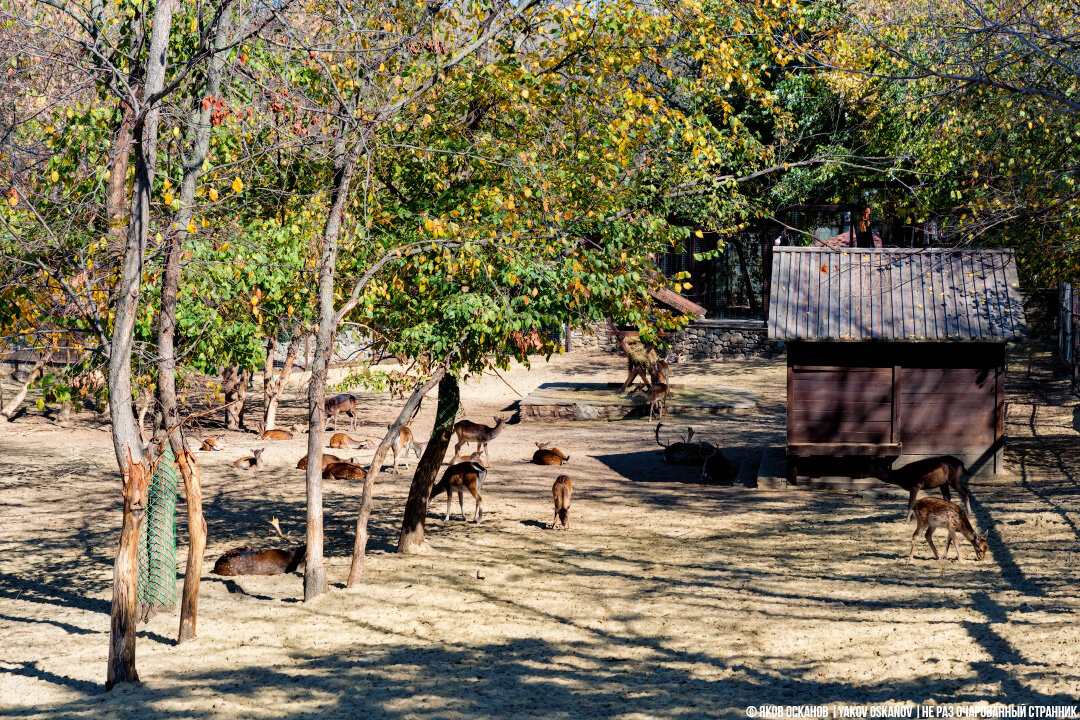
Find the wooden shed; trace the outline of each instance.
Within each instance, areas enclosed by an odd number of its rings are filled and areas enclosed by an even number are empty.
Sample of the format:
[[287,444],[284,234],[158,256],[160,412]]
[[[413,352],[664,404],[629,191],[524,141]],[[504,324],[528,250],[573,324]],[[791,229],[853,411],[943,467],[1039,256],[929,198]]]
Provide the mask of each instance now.
[[948,454],[962,458],[971,472],[997,472],[1001,469],[1004,432],[1005,343],[1025,337],[1025,324],[1014,256],[1008,250],[781,248],[775,248],[769,311],[769,338],[787,343],[787,452],[789,481],[796,482],[800,458],[861,456],[901,458],[900,465],[920,457]]

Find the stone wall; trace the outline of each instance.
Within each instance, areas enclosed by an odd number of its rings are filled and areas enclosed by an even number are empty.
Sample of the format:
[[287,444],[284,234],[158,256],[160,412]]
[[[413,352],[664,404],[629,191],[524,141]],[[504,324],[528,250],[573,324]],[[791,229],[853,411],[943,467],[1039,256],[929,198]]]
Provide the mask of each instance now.
[[595,323],[582,328],[572,327],[570,333],[570,344],[571,352],[595,350],[599,349],[614,352],[619,348],[615,338],[609,334],[607,323]]
[[1056,350],[1058,341],[1058,329],[1059,297],[1057,289],[1047,290],[1026,291],[1021,293],[1025,314],[1029,345],[1037,349]]
[[740,360],[776,357],[783,352],[782,344],[767,339],[767,326],[764,321],[728,320],[698,320],[692,322],[675,336],[669,356],[678,359],[717,359]]

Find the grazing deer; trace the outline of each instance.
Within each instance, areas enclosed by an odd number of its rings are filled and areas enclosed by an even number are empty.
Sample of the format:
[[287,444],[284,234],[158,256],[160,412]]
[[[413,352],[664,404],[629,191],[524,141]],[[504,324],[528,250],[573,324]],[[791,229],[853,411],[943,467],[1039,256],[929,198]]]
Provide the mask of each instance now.
[[537,448],[531,460],[532,463],[542,465],[561,465],[569,462],[570,457],[558,449],[550,446],[548,443],[542,443],[536,442]]
[[252,450],[253,455],[248,457],[240,458],[234,462],[234,467],[241,469],[257,469],[261,470],[265,467],[261,456],[265,448]]
[[659,439],[659,433],[662,423],[658,423],[654,433],[657,444],[663,448],[664,462],[670,465],[698,467],[703,466],[706,460],[716,452],[716,448],[710,443],[701,441],[692,443],[694,428],[687,428],[686,442],[679,441],[666,445]]
[[487,449],[487,443],[498,437],[506,423],[506,420],[495,417],[496,425],[491,427],[465,420],[460,421],[453,426],[458,438],[454,451],[455,456],[459,455],[462,446],[469,442],[477,443],[477,451],[485,453],[490,463],[490,455]]
[[350,431],[354,430],[356,421],[355,412],[357,404],[357,398],[350,394],[340,394],[325,400],[324,407],[326,416],[333,418],[335,433],[337,430],[337,420],[339,414],[344,413],[350,417]]
[[324,466],[322,473],[322,478],[327,479],[358,480],[364,480],[367,474],[364,468],[357,464],[352,462],[335,462]]
[[[321,461],[322,469],[324,470],[331,464],[336,463],[347,462],[343,459],[331,454],[324,453],[321,457]],[[296,466],[299,469],[306,469],[308,465],[308,456],[306,455],[299,459]]]
[[907,490],[910,494],[906,522],[910,521],[919,491],[940,488],[945,501],[951,501],[950,488],[957,491],[964,501],[969,516],[971,512],[969,492],[962,486],[961,477],[967,472],[962,461],[952,456],[939,456],[916,461],[894,471],[880,461],[875,461],[871,466],[871,474],[879,479]]
[[224,436],[215,437],[213,437],[203,440],[200,447],[200,451],[220,451],[224,449]]
[[329,447],[333,449],[370,449],[375,447],[374,441],[366,438],[359,440],[354,439],[345,433],[334,433],[329,442]]
[[[977,535],[963,510],[953,503],[933,498],[922,498],[915,503],[914,510],[917,526],[912,538],[908,562],[912,561],[918,537],[925,529],[925,538],[936,559],[948,559],[950,545],[956,545],[956,560],[961,560],[958,540],[955,533],[960,532],[974,547],[977,561],[982,559],[988,550],[987,535],[986,531],[981,535]],[[949,534],[943,558],[938,553],[931,538],[936,528],[945,528]]]
[[463,492],[467,489],[477,502],[474,513],[474,522],[479,523],[482,519],[482,498],[481,493],[482,485],[487,473],[487,469],[479,463],[471,462],[453,464],[445,472],[442,478],[432,489],[430,498],[434,498],[443,491],[447,492],[447,510],[443,521],[449,521],[451,512],[452,496],[456,490],[463,520],[467,520],[464,509],[463,500]]
[[[394,457],[392,471],[396,473],[399,462],[399,454],[402,454],[406,470],[409,470],[408,461],[408,454],[410,449],[418,459],[421,457],[426,447],[426,442],[417,442],[414,437],[412,430],[407,426],[402,428],[392,442],[392,449]],[[388,430],[392,427],[388,425]]]
[[274,441],[281,440],[290,440],[294,437],[290,431],[282,429],[272,429],[266,431],[261,434],[261,439]]
[[654,411],[658,410],[658,416],[661,420],[666,403],[669,391],[668,385],[664,383],[658,383],[646,388],[639,388],[631,393],[631,397],[641,396],[646,399],[649,406],[649,421],[652,421]]
[[552,487],[555,515],[551,528],[554,529],[557,521],[561,522],[563,529],[569,530],[568,512],[571,502],[573,489],[571,479],[565,475],[559,475],[554,483]]

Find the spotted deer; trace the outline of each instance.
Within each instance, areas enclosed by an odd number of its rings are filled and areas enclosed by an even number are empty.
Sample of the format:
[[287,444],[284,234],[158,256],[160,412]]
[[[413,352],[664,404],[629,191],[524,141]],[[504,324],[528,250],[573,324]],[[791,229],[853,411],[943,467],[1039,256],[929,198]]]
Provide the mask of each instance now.
[[531,462],[535,464],[544,465],[561,465],[569,462],[570,457],[557,448],[553,447],[548,443],[542,443],[536,442],[537,448],[533,455]]
[[[392,449],[394,457],[393,462],[392,471],[396,473],[399,463],[399,455],[401,455],[405,465],[406,470],[409,470],[408,455],[411,449],[417,459],[421,457],[426,447],[426,442],[420,442],[416,440],[411,429],[407,426],[402,428],[398,434],[394,439],[392,445]],[[391,426],[387,425],[388,431]]]
[[[330,465],[336,463],[347,462],[343,459],[331,454],[323,453],[321,457],[322,470],[325,470]],[[296,466],[299,469],[306,469],[308,464],[308,456],[306,455],[299,459]]]
[[658,411],[658,419],[662,419],[669,391],[669,386],[665,383],[658,383],[646,388],[639,388],[631,393],[632,397],[640,396],[644,398],[649,406],[649,421],[652,422],[654,411]]
[[263,432],[260,437],[261,439],[274,441],[285,440],[290,440],[294,437],[290,431],[282,429],[271,429]]
[[325,400],[324,405],[325,415],[329,418],[333,418],[333,428],[336,433],[337,425],[338,415],[343,413],[349,416],[350,420],[350,431],[355,430],[355,423],[356,419],[355,414],[357,403],[357,398],[350,394],[344,393]]
[[887,483],[899,486],[909,492],[908,510],[905,522],[910,521],[919,491],[940,488],[942,495],[947,502],[951,500],[950,488],[956,491],[964,501],[967,513],[971,515],[970,495],[961,482],[961,478],[967,471],[962,461],[952,456],[938,456],[915,461],[901,468],[894,470],[880,460],[871,464],[871,474]]
[[467,489],[477,502],[474,513],[474,522],[479,523],[482,519],[483,509],[481,492],[483,483],[488,470],[478,462],[465,462],[450,466],[445,472],[442,478],[432,489],[430,498],[434,498],[444,490],[447,495],[447,510],[443,521],[449,521],[451,512],[452,496],[455,491],[458,495],[459,505],[463,520],[467,520],[464,509],[463,498],[463,492]]
[[[918,537],[925,529],[925,538],[933,553],[935,559],[948,559],[950,545],[955,545],[957,562],[961,560],[957,532],[963,535],[971,544],[975,550],[976,560],[982,560],[988,550],[987,535],[986,530],[981,536],[976,533],[963,510],[953,503],[933,498],[922,498],[915,503],[914,510],[917,526],[912,538],[908,562],[912,562]],[[948,536],[944,557],[940,557],[932,540],[932,536],[937,527],[946,529]]]
[[359,440],[354,439],[345,433],[336,433],[332,435],[328,446],[333,449],[370,449],[375,447],[374,441],[366,438]]

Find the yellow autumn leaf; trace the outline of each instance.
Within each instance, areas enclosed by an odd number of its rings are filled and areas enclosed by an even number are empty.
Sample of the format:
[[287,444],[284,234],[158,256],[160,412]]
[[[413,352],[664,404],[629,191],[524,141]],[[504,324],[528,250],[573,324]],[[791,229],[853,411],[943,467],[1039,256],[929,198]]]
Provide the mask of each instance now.
[[236,177],[231,185],[232,190],[237,193],[242,191],[244,187],[243,183],[239,177]]
[[701,230],[696,230],[694,233],[695,236],[699,238],[703,238],[703,234]]
[[197,226],[193,220],[187,224],[186,230],[189,234],[193,234],[197,232]]
[[172,205],[174,199],[171,193],[166,192],[163,198],[165,205]]
[[172,186],[171,181],[167,178],[165,178],[162,185],[163,190],[166,191],[170,190]]
[[57,171],[53,170],[50,175],[49,177],[50,177],[51,182],[56,183],[59,179],[59,175]]
[[218,198],[218,191],[214,188],[210,188],[208,192],[209,199],[213,202],[216,202]]
[[174,137],[179,137],[180,133],[180,130],[178,126],[173,128],[173,133]]
[[201,222],[203,228],[209,228],[210,226],[209,220],[205,218],[203,218]]
[[10,196],[8,201],[10,206],[15,207],[18,203],[18,197],[14,195]]

